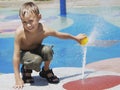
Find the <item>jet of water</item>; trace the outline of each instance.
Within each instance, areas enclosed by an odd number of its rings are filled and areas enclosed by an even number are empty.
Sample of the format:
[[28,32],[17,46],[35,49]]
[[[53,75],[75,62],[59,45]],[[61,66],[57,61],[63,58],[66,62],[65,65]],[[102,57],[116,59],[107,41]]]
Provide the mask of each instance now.
[[82,69],[82,79],[84,79],[84,74],[85,70],[86,60],[87,50],[87,46],[83,46],[82,49],[83,47],[83,56]]

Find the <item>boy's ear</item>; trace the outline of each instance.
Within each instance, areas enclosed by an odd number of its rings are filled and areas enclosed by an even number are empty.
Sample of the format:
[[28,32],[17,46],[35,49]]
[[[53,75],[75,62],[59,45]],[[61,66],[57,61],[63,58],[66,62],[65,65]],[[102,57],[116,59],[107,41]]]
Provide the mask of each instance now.
[[38,16],[39,20],[40,19],[42,18],[40,13]]

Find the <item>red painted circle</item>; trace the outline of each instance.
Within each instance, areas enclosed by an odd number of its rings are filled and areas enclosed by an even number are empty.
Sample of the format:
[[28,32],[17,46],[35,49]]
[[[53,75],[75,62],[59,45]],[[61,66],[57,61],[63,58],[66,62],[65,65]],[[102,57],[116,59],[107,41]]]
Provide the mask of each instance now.
[[106,89],[111,88],[120,84],[120,76],[106,75],[105,76],[101,76],[93,77],[82,80],[78,80],[69,82],[63,85],[63,89],[64,88],[67,90],[102,90]]

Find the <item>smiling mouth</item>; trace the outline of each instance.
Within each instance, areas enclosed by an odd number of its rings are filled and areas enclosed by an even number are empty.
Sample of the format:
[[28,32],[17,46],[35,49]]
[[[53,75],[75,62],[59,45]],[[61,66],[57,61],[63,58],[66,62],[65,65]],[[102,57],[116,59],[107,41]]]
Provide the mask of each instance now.
[[33,28],[28,28],[28,31],[31,31],[35,28],[31,27]]

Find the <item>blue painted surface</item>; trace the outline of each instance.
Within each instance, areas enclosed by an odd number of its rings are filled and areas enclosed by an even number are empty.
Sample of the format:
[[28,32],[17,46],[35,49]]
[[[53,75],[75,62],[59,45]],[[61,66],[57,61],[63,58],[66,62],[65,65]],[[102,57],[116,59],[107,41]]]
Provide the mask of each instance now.
[[[120,40],[120,28],[111,24],[107,22],[101,17],[99,17],[95,15],[81,14],[76,14],[70,13],[66,16],[70,18],[75,22],[72,25],[60,31],[69,33],[73,35],[76,35],[80,33],[84,33],[88,35],[88,36],[93,32],[93,28],[96,27],[98,32],[99,32],[100,36],[96,37],[96,39],[101,40]],[[45,39],[43,43],[51,45],[54,45],[54,56],[53,60],[51,64],[51,67],[81,67],[82,65],[82,47],[78,45],[77,46],[77,42],[72,40],[64,40],[52,37],[49,37]],[[117,43],[112,46],[108,47],[94,47],[96,46],[87,47],[87,59],[86,57],[87,63],[89,63],[110,58],[120,57],[119,50],[120,52],[120,43]],[[12,55],[13,57],[13,44],[14,38],[0,38],[0,59],[0,72],[3,73],[8,73],[13,72]]]
[[12,59],[14,46],[13,45],[13,40],[14,42],[13,38],[0,38],[0,72],[3,73],[8,73],[13,72],[13,68]]

